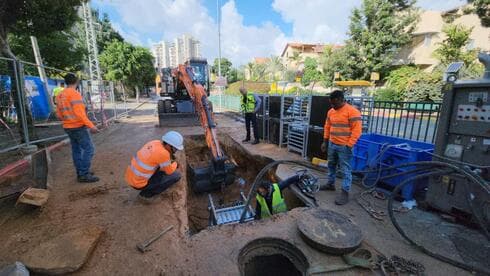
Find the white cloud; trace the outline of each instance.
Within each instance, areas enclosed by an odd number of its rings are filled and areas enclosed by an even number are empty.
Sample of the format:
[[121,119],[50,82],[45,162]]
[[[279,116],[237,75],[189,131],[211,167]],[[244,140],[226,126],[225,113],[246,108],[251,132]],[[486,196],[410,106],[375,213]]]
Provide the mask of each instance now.
[[223,56],[232,58],[242,64],[246,63],[253,57],[258,57],[269,56],[272,54],[277,54],[275,45],[284,42],[280,41],[284,36],[281,30],[270,22],[267,22],[260,26],[245,26],[243,23],[243,16],[238,13],[234,1],[228,1],[222,8],[222,42]]
[[359,0],[328,1],[316,0],[303,1],[293,0],[275,0],[272,5],[273,9],[281,15],[284,21],[291,23],[293,27],[292,32],[291,40],[314,43],[323,42],[340,43],[346,38],[346,32],[349,21],[350,12],[352,8],[360,4]]
[[[347,37],[346,33],[352,8],[361,4],[361,0],[326,1],[322,0],[273,0],[272,9],[280,14],[283,20],[292,25],[292,32],[290,36],[285,35],[279,27],[268,21],[259,25],[244,25],[243,20],[243,15],[238,12],[234,0],[230,0],[222,6],[222,56],[231,59],[234,65],[244,64],[254,57],[278,55],[288,41],[297,41],[317,43],[341,43]],[[147,46],[151,46],[156,38],[164,40],[171,40],[183,34],[190,34],[200,40],[203,55],[211,61],[218,55],[217,24],[214,18],[209,15],[216,11],[208,11],[201,0],[114,0],[110,1],[102,0],[96,0],[98,7],[112,7],[118,14],[121,19],[113,23],[115,28],[130,42]],[[445,10],[465,3],[465,0],[419,0],[419,6],[426,9]]]

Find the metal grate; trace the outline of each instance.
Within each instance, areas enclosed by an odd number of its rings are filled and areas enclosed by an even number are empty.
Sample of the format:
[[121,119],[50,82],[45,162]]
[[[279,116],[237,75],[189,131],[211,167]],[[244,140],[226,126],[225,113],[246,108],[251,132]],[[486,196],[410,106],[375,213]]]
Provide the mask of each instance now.
[[298,152],[304,158],[308,157],[307,156],[308,130],[308,123],[300,123],[296,122],[289,124],[288,130],[288,138],[287,145],[288,151]]
[[[209,226],[228,224],[232,224],[239,223],[242,214],[245,207],[244,202],[246,202],[246,198],[242,191],[240,194],[241,200],[234,202],[230,204],[215,207],[213,199],[211,195],[212,194],[208,194],[209,208],[210,215],[209,220]],[[254,220],[255,213],[252,207],[248,205],[248,209],[245,216],[245,222]]]

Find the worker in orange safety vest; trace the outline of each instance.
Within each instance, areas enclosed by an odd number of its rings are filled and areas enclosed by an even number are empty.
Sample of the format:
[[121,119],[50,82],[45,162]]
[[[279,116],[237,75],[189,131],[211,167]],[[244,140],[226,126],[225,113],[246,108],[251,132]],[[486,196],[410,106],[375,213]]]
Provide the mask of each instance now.
[[56,110],[57,116],[63,123],[64,130],[68,135],[72,149],[72,157],[76,170],[78,182],[96,182],[100,179],[92,174],[90,170],[91,164],[95,149],[89,132],[96,133],[100,130],[88,119],[85,106],[83,102],[81,94],[76,90],[79,83],[78,77],[75,74],[69,73],[64,76],[66,87],[56,96]]
[[330,94],[329,99],[332,108],[328,111],[324,127],[324,141],[320,149],[324,152],[328,150],[328,174],[327,185],[322,189],[329,190],[335,190],[335,181],[337,166],[338,164],[343,174],[343,179],[341,193],[335,200],[336,205],[343,205],[348,203],[350,190],[352,182],[352,174],[351,163],[353,156],[353,148],[362,134],[362,118],[359,110],[344,101],[344,93],[339,90],[335,90]]
[[147,143],[132,157],[130,165],[126,169],[125,179],[131,187],[140,190],[139,197],[144,203],[151,203],[155,197],[180,180],[181,175],[177,170],[178,165],[177,162],[172,161],[172,157],[177,150],[183,150],[183,138],[181,134],[175,131],[169,131],[163,135],[161,140],[153,140]]

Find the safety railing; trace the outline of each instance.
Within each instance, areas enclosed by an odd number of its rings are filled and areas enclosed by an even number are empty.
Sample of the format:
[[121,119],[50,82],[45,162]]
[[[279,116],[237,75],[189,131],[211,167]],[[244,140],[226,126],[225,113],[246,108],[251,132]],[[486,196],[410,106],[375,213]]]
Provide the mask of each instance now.
[[425,103],[415,102],[374,101],[368,132],[373,133],[419,141],[423,142],[434,143],[435,139],[436,130],[440,115],[441,103],[435,102]]

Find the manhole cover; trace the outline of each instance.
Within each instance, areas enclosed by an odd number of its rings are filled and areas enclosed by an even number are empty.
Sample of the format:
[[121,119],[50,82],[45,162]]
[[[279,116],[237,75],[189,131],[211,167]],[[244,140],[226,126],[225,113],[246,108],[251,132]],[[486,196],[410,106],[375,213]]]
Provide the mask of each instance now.
[[363,239],[361,229],[350,221],[349,218],[343,215],[329,210],[319,209],[313,209],[306,212],[297,222],[299,230],[303,239],[311,246],[321,251],[332,254],[345,254],[353,251],[360,245]]

